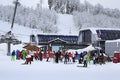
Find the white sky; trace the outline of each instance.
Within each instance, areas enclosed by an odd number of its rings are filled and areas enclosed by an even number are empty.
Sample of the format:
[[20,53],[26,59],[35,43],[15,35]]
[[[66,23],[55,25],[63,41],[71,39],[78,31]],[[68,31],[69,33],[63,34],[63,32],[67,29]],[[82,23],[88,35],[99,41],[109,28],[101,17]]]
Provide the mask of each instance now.
[[[120,5],[120,0],[86,0],[88,1],[92,4],[94,5],[98,3],[102,4],[105,8],[119,8],[120,10],[120,6],[119,3]],[[26,6],[32,7],[36,7],[36,4],[41,0],[19,0],[21,3],[22,4]],[[11,3],[15,0],[0,0],[0,4],[6,5],[11,4],[13,4]],[[46,4],[47,2],[47,0],[43,0],[44,2],[42,3]],[[84,2],[84,0],[81,0],[81,2]]]

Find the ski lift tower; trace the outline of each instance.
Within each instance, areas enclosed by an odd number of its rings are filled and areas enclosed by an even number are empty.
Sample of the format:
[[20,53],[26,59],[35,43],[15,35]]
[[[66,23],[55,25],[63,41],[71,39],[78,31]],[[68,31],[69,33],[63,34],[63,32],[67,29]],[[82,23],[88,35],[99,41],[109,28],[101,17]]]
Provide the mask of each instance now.
[[13,45],[17,44],[20,44],[22,42],[20,41],[19,40],[15,38],[14,34],[12,32],[13,27],[16,13],[17,7],[17,6],[21,4],[17,1],[19,0],[16,0],[15,2],[14,0],[15,6],[13,17],[11,26],[11,30],[4,35],[1,36],[0,43],[7,43],[8,47],[8,50],[7,55],[10,56],[11,48],[11,44],[15,44]]

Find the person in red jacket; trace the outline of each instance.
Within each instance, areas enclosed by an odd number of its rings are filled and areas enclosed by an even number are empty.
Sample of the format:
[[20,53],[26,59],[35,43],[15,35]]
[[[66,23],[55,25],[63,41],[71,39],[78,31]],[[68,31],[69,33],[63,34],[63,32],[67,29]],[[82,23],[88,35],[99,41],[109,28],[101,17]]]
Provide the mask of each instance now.
[[35,60],[39,60],[39,51],[36,51],[34,54]]

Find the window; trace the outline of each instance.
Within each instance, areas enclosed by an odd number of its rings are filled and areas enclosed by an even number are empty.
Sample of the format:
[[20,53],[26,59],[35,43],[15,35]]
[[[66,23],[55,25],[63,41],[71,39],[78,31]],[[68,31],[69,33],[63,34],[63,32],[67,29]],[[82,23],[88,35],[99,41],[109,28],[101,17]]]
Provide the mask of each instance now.
[[103,40],[109,40],[120,39],[120,31],[118,30],[98,30],[96,31],[98,36],[99,37]]
[[82,42],[91,42],[91,31],[90,30],[86,30],[82,32]]

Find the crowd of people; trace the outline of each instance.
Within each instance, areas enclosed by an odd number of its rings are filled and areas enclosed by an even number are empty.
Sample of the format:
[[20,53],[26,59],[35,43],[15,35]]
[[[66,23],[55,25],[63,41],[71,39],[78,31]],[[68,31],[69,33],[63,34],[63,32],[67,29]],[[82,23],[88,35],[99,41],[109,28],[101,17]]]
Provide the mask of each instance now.
[[98,53],[100,54],[96,53],[92,53],[91,55],[91,52],[87,52],[85,51],[81,53],[75,52],[63,52],[59,51],[55,52],[47,51],[45,52],[41,51],[25,50],[19,51],[21,50],[13,50],[12,55],[11,53],[12,58],[11,58],[13,61],[17,59],[18,60],[23,59],[21,60],[25,60],[25,63],[23,64],[27,64],[33,62],[34,60],[38,60],[43,61],[43,59],[47,61],[45,62],[50,62],[51,60],[51,59],[56,63],[72,64],[73,63],[83,64],[83,67],[87,67],[90,62],[93,61],[93,64],[99,64],[101,65],[106,63],[104,62],[108,59],[104,56],[104,53]]

